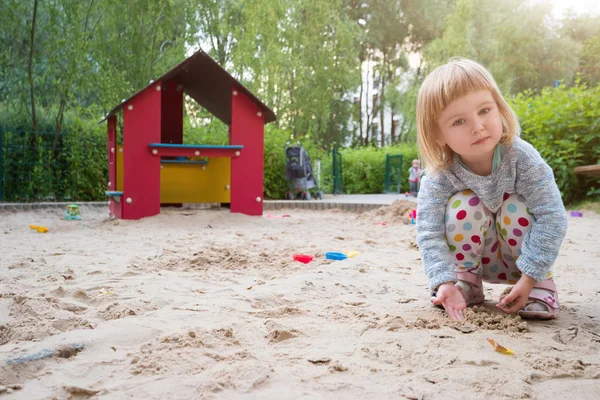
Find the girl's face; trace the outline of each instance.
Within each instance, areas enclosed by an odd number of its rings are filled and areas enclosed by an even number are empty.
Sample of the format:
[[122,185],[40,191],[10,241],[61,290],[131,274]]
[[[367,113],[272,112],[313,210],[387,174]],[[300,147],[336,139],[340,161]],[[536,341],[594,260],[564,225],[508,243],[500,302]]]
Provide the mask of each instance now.
[[493,153],[503,134],[502,122],[498,107],[490,91],[482,90],[483,91],[472,92],[455,100],[446,107],[440,114],[437,121],[442,141],[458,154],[465,163],[480,163],[493,158]]

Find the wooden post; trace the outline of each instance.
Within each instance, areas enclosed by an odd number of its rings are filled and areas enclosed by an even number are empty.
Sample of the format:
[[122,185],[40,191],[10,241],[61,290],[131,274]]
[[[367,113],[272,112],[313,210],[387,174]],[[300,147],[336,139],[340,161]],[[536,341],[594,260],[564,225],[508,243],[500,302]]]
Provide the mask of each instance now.
[[[117,148],[116,129],[117,119],[115,115],[113,115],[107,118],[107,129],[108,163],[108,191],[115,191],[117,186]],[[120,218],[122,217],[122,211],[121,204],[115,198],[109,198],[109,208],[111,217]]]

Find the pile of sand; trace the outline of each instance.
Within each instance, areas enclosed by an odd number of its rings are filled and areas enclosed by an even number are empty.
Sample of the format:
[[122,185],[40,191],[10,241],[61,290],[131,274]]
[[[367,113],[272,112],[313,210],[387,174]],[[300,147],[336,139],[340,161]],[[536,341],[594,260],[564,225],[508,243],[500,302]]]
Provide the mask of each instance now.
[[411,224],[411,219],[408,214],[412,210],[417,208],[417,205],[413,202],[406,200],[396,200],[391,206],[384,206],[374,210],[362,214],[357,218],[362,219],[376,220],[376,222],[395,223],[400,222],[406,224]]
[[37,296],[32,297],[20,295],[14,295],[10,301],[8,308],[9,314],[13,316],[11,324],[0,324],[0,345],[11,342],[24,341],[37,341],[49,336],[76,329],[89,329],[93,326],[88,320],[79,316],[86,307],[63,301],[55,297]]

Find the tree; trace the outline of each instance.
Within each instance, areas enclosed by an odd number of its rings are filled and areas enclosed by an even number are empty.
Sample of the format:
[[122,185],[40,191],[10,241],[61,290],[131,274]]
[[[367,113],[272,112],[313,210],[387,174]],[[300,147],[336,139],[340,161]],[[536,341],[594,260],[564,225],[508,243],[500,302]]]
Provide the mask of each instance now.
[[369,43],[371,60],[376,64],[374,75],[374,82],[377,89],[377,103],[374,102],[373,117],[379,112],[379,123],[380,145],[384,146],[386,142],[385,133],[385,117],[388,106],[386,99],[387,85],[395,82],[400,71],[408,66],[403,46],[409,36],[409,29],[399,0],[390,1],[386,0],[372,0],[370,13],[367,18],[366,26],[368,30],[367,39]]
[[30,87],[31,105],[31,111],[32,121],[34,132],[35,144],[38,140],[38,122],[36,114],[35,101],[35,88],[33,80],[33,64],[35,41],[35,32],[37,20],[38,0],[34,0],[33,11],[33,15],[31,21],[31,31],[29,48],[28,69],[28,75]]
[[[17,125],[24,130],[55,131],[55,143],[59,143],[69,115],[95,119],[179,62],[194,49],[201,47],[274,110],[278,116],[277,127],[289,131],[291,139],[309,138],[327,147],[336,144],[381,145],[414,139],[414,98],[425,73],[454,55],[471,57],[488,67],[505,93],[516,93],[527,88],[538,90],[558,79],[570,82],[577,73],[588,83],[598,82],[598,48],[600,25],[596,17],[569,16],[560,22],[553,19],[546,4],[531,5],[527,0],[274,0],[162,0],[158,1],[132,0],[128,2],[113,0],[5,0],[0,3],[0,106],[11,115],[19,115]],[[226,128],[210,118],[205,111],[189,106],[196,129],[226,135]]]
[[584,42],[580,57],[580,62],[579,71],[582,75],[582,79],[591,86],[597,86],[600,82],[600,33],[599,33]]
[[208,53],[212,55],[266,103],[272,107],[278,116],[277,125],[289,129],[294,138],[309,138],[325,145],[344,142],[349,131],[348,120],[353,105],[347,94],[358,81],[358,75],[354,37],[358,31],[345,13],[340,13],[341,0],[274,0],[267,2],[256,0],[245,2],[243,8],[236,2],[225,0],[205,0],[196,2],[203,12],[196,14],[197,21],[193,24],[200,30],[197,36]]
[[[376,0],[355,1],[348,0],[346,8],[348,13],[361,29],[362,34],[356,38],[360,46],[359,59],[364,71],[361,84],[358,89],[357,104],[354,118],[359,128],[354,143],[363,145],[376,142],[380,145],[394,143],[401,137],[406,140],[405,132],[412,130],[409,120],[415,116],[403,113],[411,112],[408,100],[418,86],[422,71],[413,71],[408,62],[408,55],[420,53],[425,45],[442,33],[444,26],[444,17],[454,0],[435,1],[431,0],[394,0],[390,1]],[[374,132],[379,136],[375,142],[372,136]],[[389,126],[389,134],[385,133]]]
[[551,7],[544,3],[531,4],[523,0],[508,0],[501,2],[490,0],[457,0],[453,11],[449,14],[442,38],[434,40],[424,47],[423,53],[429,70],[455,56],[464,56],[472,58],[489,68],[505,93],[516,93],[529,88],[538,89],[552,84],[553,80],[571,80],[577,68],[577,44],[573,39],[559,33],[559,27],[550,14]]
[[570,38],[579,44],[579,66],[576,72],[581,75],[582,81],[594,86],[600,82],[600,17],[596,16],[568,14],[562,21],[560,28],[560,32],[562,35]]

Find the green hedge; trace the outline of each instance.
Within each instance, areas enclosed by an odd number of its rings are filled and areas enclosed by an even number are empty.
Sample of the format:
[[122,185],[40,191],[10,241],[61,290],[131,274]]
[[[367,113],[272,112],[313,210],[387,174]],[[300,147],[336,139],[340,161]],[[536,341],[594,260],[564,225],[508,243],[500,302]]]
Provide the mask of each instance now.
[[351,194],[362,194],[383,193],[386,162],[386,154],[394,155],[397,154],[402,154],[403,158],[401,192],[407,192],[409,189],[408,176],[408,170],[411,166],[412,160],[417,158],[418,153],[416,144],[409,143],[381,148],[369,147],[354,149],[345,149],[341,151],[342,155],[343,175],[344,193]]
[[14,202],[41,201],[68,201],[72,200],[87,201],[102,200],[107,183],[107,151],[105,134],[101,136],[95,132],[77,132],[73,130],[64,132],[55,143],[56,134],[40,133],[36,145],[34,134],[27,132],[0,131],[0,158],[2,175],[0,181],[2,185],[0,192],[4,201]]
[[539,93],[527,91],[517,96],[511,103],[521,121],[522,137],[533,145],[552,168],[564,202],[569,203],[586,198],[600,197],[600,188],[597,178],[588,178],[575,175],[573,169],[578,166],[596,164],[600,163],[600,86],[590,89],[580,84],[573,87],[546,88]]
[[64,127],[57,140],[56,137],[52,110],[46,111],[40,110],[39,128],[37,142],[29,127],[30,121],[21,118],[9,111],[4,110],[0,124],[0,201],[12,202],[35,201],[90,201],[103,200],[107,182],[107,161],[106,126],[82,112],[80,117],[70,114],[65,116]]

